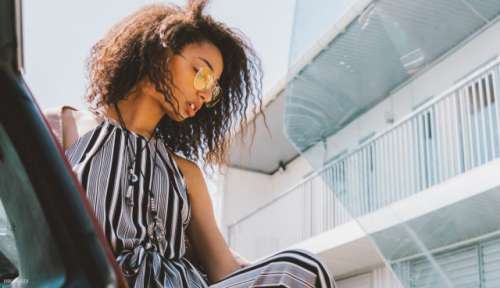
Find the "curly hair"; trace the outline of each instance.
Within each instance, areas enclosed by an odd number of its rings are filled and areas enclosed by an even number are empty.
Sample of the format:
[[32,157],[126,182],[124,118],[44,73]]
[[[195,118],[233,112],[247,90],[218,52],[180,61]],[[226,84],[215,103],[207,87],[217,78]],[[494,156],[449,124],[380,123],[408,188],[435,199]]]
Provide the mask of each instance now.
[[[242,140],[247,129],[247,111],[252,111],[255,115],[262,110],[262,73],[260,60],[242,33],[225,25],[202,13],[207,4],[207,0],[190,0],[185,8],[170,4],[158,4],[146,6],[127,17],[113,27],[106,36],[93,46],[88,62],[89,84],[86,98],[90,110],[98,115],[100,108],[117,104],[120,100],[124,99],[140,80],[147,79],[153,83],[156,90],[164,95],[166,101],[173,105],[176,100],[172,95],[172,74],[167,68],[172,56],[178,54],[187,44],[206,42],[213,43],[220,51],[223,58],[224,68],[219,81],[221,89],[221,100],[212,108],[202,107],[195,116],[178,123],[165,115],[160,122],[160,128],[169,149],[193,161],[203,160],[207,164],[225,164],[231,139],[229,134],[239,130]],[[255,124],[252,120],[254,133],[255,135]]]

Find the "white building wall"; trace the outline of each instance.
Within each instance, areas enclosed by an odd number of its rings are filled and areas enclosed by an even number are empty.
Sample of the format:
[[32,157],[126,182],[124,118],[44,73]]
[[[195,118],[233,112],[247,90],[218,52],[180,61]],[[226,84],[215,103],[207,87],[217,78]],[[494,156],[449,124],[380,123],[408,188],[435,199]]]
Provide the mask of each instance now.
[[255,209],[265,204],[273,199],[272,195],[271,176],[265,174],[237,169],[238,168],[228,168],[222,176],[223,182],[223,198],[224,204],[222,209],[223,219],[222,223],[223,227],[235,222],[248,214]]
[[223,218],[223,222],[226,226],[244,217],[259,207],[285,192],[295,185],[316,168],[321,167],[323,162],[346,150],[351,151],[358,146],[361,139],[374,132],[381,132],[393,124],[385,119],[392,114],[396,122],[411,113],[413,109],[431,96],[437,96],[474,70],[500,54],[500,22],[495,24],[464,45],[415,78],[398,89],[389,97],[356,119],[343,129],[327,139],[326,148],[321,142],[287,165],[287,170],[275,172],[272,176],[230,168],[225,176]]
[[[390,96],[356,119],[343,129],[327,139],[326,144],[320,143],[287,165],[287,169],[270,176],[251,172],[239,171],[226,175],[225,195],[224,202],[226,224],[233,223],[240,219],[264,204],[268,203],[294,186],[305,177],[321,166],[324,162],[342,152],[354,150],[359,144],[360,139],[372,134],[380,132],[392,126],[394,122],[387,119],[391,118],[397,122],[412,112],[415,108],[431,98],[439,95],[462,79],[500,54],[500,21],[480,33],[462,46],[450,51],[446,56],[394,91]],[[340,288],[356,287],[393,288],[402,287],[387,268],[378,268],[368,273],[354,277],[344,279],[338,282]],[[271,242],[277,247],[287,247],[280,244],[281,237],[266,232],[262,238],[242,244],[242,251],[246,251],[248,245],[263,246],[258,243]],[[258,224],[252,223],[251,227],[266,227],[266,220],[259,220]],[[253,187],[266,186],[260,189],[264,193],[257,193],[246,185]],[[262,249],[254,249],[261,256],[272,252]],[[251,235],[253,231],[246,231],[244,235]],[[260,216],[256,219],[265,219]],[[266,230],[273,229],[267,226]]]
[[379,267],[374,269],[370,272],[350,277],[337,281],[338,288],[404,288],[395,277],[390,270],[385,267]]
[[226,225],[232,223],[245,216],[250,212],[285,192],[295,185],[316,168],[321,167],[323,162],[346,150],[351,151],[358,146],[361,139],[374,132],[379,133],[393,124],[385,119],[392,114],[396,122],[411,113],[413,109],[431,96],[436,96],[452,86],[462,78],[500,54],[500,21],[487,29],[455,51],[451,51],[449,55],[398,89],[389,97],[353,121],[347,126],[334,135],[327,138],[326,151],[322,142],[318,144],[287,165],[287,169],[283,172],[279,171],[271,176],[234,169],[226,177],[224,205],[224,215]]

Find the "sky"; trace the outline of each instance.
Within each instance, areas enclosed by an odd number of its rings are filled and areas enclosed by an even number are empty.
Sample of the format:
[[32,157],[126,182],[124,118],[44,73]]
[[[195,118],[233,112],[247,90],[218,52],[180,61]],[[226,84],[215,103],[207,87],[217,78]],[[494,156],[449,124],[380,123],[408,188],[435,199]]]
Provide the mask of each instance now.
[[[86,107],[83,99],[87,82],[85,63],[93,44],[99,40],[113,24],[143,5],[160,1],[135,0],[122,1],[114,0],[82,0],[76,1],[54,0],[23,0],[23,18],[25,78],[35,97],[42,109],[62,105],[71,105],[81,109]],[[264,94],[280,79],[286,75],[295,0],[275,0],[271,1],[261,0],[211,0],[207,12],[217,19],[224,22],[229,26],[240,30],[247,36],[261,58],[264,72]],[[177,0],[173,1],[162,1],[183,5],[185,1]]]

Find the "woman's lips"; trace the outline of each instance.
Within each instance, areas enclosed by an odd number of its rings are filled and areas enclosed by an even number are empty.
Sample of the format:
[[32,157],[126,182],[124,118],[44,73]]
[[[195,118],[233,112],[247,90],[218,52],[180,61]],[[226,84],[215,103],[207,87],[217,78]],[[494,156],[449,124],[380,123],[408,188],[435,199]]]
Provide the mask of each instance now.
[[187,103],[186,107],[187,105],[185,112],[186,110],[186,114],[190,117],[193,117],[196,113],[197,110],[195,104],[190,102],[187,102]]

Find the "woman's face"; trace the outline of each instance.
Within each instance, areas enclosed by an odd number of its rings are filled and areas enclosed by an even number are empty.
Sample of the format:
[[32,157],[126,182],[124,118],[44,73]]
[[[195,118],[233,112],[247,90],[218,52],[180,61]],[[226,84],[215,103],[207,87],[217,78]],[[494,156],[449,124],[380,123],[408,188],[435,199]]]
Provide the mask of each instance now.
[[174,100],[173,105],[165,101],[162,94],[159,100],[167,115],[175,121],[182,121],[190,117],[194,117],[204,104],[212,100],[212,89],[202,90],[197,90],[194,83],[196,75],[201,69],[210,76],[211,73],[217,82],[223,72],[223,59],[220,51],[216,46],[208,42],[187,44],[179,54],[172,57],[169,63],[169,70],[172,75],[173,91],[173,97],[178,101],[178,108]]

